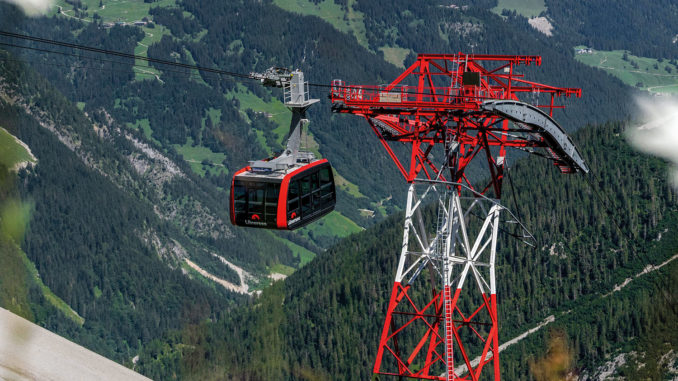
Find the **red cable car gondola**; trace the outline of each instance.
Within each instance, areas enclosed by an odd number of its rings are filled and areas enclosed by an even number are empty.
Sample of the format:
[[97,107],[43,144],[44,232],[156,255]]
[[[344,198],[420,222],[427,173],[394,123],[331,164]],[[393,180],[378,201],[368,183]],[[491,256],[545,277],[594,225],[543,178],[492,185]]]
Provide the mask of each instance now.
[[318,100],[308,98],[308,91],[303,79],[303,73],[298,71],[290,72],[284,69],[271,68],[264,74],[251,73],[251,77],[260,79],[264,85],[283,87],[285,94],[285,103],[292,111],[292,118],[286,151],[279,156],[268,160],[251,161],[250,165],[236,172],[232,180],[230,201],[231,221],[232,225],[276,229],[296,229],[320,218],[333,210],[336,200],[335,184],[331,165],[327,159],[316,159],[313,153],[299,151],[302,129],[305,122],[305,110]]
[[306,163],[302,163],[285,171],[264,173],[254,171],[249,166],[238,171],[233,177],[231,189],[231,221],[233,225],[274,229],[296,229],[316,220],[332,211],[336,201],[335,187],[332,170],[328,160],[322,159]]

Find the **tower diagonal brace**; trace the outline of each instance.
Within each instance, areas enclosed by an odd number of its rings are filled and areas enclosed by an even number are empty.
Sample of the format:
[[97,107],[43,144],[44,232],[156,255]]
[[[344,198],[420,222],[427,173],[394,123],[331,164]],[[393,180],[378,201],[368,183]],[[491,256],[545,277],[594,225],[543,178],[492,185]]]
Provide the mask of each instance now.
[[[495,200],[463,196],[451,183],[415,182],[409,187],[401,253],[374,366],[374,373],[396,376],[434,380],[478,380],[485,365],[492,363],[495,380],[499,380],[498,326],[496,296],[495,262],[501,207]],[[429,218],[433,212],[435,219]]]
[[[555,102],[563,97],[581,96],[581,89],[558,87],[526,80],[520,66],[541,65],[541,56],[481,55],[460,54],[419,54],[416,61],[391,83],[384,86],[347,85],[340,79],[332,81],[330,93],[333,112],[358,115],[365,118],[386,152],[410,186],[400,256],[374,366],[374,373],[419,379],[440,380],[485,380],[490,367],[496,381],[500,379],[495,266],[498,231],[522,230],[521,234],[513,235],[529,244],[534,238],[516,218],[498,203],[501,194],[507,149],[518,149],[547,157],[564,173],[588,172],[587,167],[563,128],[553,120],[553,110],[565,107]],[[485,168],[487,182],[480,182],[465,170],[476,164],[475,168]],[[525,103],[524,98],[530,93],[536,96],[533,104]],[[500,226],[500,215],[514,218],[510,221]],[[551,102],[539,102],[539,95],[546,95]],[[406,150],[392,148],[395,142],[404,145]],[[443,162],[435,159],[443,153]]]

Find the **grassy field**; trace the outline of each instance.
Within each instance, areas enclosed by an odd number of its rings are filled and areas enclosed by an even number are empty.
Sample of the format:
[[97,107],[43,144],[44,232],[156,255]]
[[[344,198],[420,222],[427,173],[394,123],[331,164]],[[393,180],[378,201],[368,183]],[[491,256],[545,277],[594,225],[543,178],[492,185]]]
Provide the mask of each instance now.
[[35,163],[36,161],[34,157],[16,140],[14,136],[9,133],[5,129],[0,127],[0,163],[10,169],[14,167],[17,163],[26,162],[30,162]]
[[85,319],[80,316],[65,302],[55,294],[43,283],[35,266],[29,259],[23,251],[19,250],[24,265],[31,275],[33,279],[39,286],[43,293],[43,295],[47,301],[63,313],[69,319],[81,326],[85,323]]
[[[348,0],[348,5],[346,10],[342,9],[340,5],[331,0],[325,0],[317,4],[306,0],[274,0],[274,4],[287,11],[309,16],[317,16],[330,24],[338,31],[354,36],[360,45],[370,50],[366,35],[366,29],[364,21],[364,14],[353,9],[354,0]],[[399,67],[404,68],[404,60],[411,50],[398,47],[385,46],[378,49],[383,52],[385,60]],[[424,23],[424,20],[418,20],[414,22]]]
[[[223,173],[228,174],[228,170],[221,164],[226,157],[225,153],[213,152],[208,148],[200,145],[193,146],[193,140],[188,136],[186,144],[182,145],[174,144],[173,146],[177,152],[181,154],[186,162],[190,165],[191,169],[197,174],[204,177],[206,173],[216,174]],[[140,128],[144,133],[145,137],[150,141],[154,142],[158,145],[162,144],[152,137],[152,131],[147,118],[137,120],[134,124],[127,123],[128,127],[139,130]],[[221,111],[214,109],[208,109],[208,115],[212,120],[214,124],[219,122]],[[202,164],[204,160],[207,164]]]
[[[274,96],[270,102],[266,102],[252,93],[243,86],[238,84],[236,90],[225,95],[231,99],[236,98],[240,103],[240,110],[241,116],[249,122],[249,118],[244,110],[251,109],[257,112],[263,112],[271,115],[271,119],[277,126],[274,131],[277,142],[282,142],[289,130],[290,112],[282,102]],[[267,146],[263,131],[255,131],[258,140],[262,147],[264,147],[269,155],[273,154],[272,150]]]
[[[176,0],[159,0],[152,3],[146,3],[142,0],[81,0],[83,10],[87,11],[87,16],[81,20],[88,22],[92,22],[94,13],[96,13],[102,18],[103,22],[134,22],[148,16],[149,9],[152,7],[167,7],[176,5]],[[63,16],[70,17],[74,17],[74,13],[73,6],[64,0],[56,0],[52,10],[52,14],[57,14],[60,8]]]
[[[384,204],[392,199],[392,196],[389,195],[389,196],[383,199],[378,202],[372,202],[371,205],[374,210],[380,213],[382,217],[386,217],[388,213],[386,208]],[[401,210],[398,206],[394,206],[397,210]]]
[[[272,231],[271,233],[275,238],[277,240],[284,243],[292,252],[294,256],[300,258],[300,267],[303,266],[312,260],[316,255],[316,254],[309,250],[286,239],[280,237]],[[278,267],[274,266],[271,270],[273,272],[286,273],[279,271],[275,271]],[[284,267],[289,267],[288,265]]]
[[282,94],[279,90],[274,92],[271,102],[265,102],[265,101],[249,91],[243,85],[238,85],[237,90],[228,94],[227,97],[239,99],[240,107],[244,115],[244,110],[251,109],[254,111],[267,113],[271,115],[271,120],[279,126],[274,131],[278,136],[278,142],[282,140],[288,132],[290,123],[291,113],[287,107],[280,101]]
[[[640,57],[626,53],[626,61],[624,58],[625,52],[620,50],[614,51],[595,51],[594,49],[593,53],[576,54],[576,60],[590,66],[596,67],[618,78],[626,84],[655,93],[678,93],[678,66],[672,64],[665,60],[661,62],[657,59],[644,57]],[[584,47],[575,47],[576,50]]]
[[[203,85],[207,87],[209,87],[209,86],[200,75],[200,72],[197,70],[191,70],[192,75],[193,74],[190,78],[198,83]],[[192,55],[188,50],[184,48],[183,50],[187,57],[188,64],[198,66]]]
[[[226,157],[225,153],[213,152],[208,148],[200,145],[194,146],[192,138],[188,136],[186,144],[182,145],[174,144],[173,146],[177,152],[181,154],[186,162],[190,165],[191,169],[197,174],[204,177],[206,173],[216,174],[223,173],[228,174],[228,170],[221,164]],[[152,131],[148,119],[144,118],[136,121],[136,123],[127,123],[127,126],[134,129],[141,129],[147,139],[161,145],[157,140],[152,137]],[[208,115],[213,123],[218,123],[221,115],[221,111],[216,109],[208,109]],[[202,163],[206,160],[206,164]],[[203,117],[203,124],[205,119]]]
[[335,186],[348,193],[356,198],[362,198],[367,197],[361,193],[358,186],[350,182],[340,175],[334,170],[333,175],[334,173]]
[[[200,145],[194,146],[191,138],[189,137],[186,144],[182,145],[173,145],[177,152],[181,154],[186,162],[188,162],[194,172],[201,176],[205,176],[206,173],[216,174],[223,173],[228,174],[227,170],[222,163],[226,156],[225,154],[212,152],[209,148]],[[207,164],[203,164],[204,160]]]
[[308,232],[312,232],[313,236],[340,237],[345,237],[351,234],[364,230],[354,222],[335,210],[321,219],[300,229],[301,233],[308,235]]
[[359,43],[366,48],[368,48],[364,18],[364,14],[353,9],[353,4],[356,0],[348,0],[348,6],[346,11],[339,5],[332,0],[325,0],[317,4],[317,5],[307,0],[274,0],[274,4],[285,10],[303,15],[316,16],[326,21],[339,31],[355,36]]
[[[95,13],[102,18],[102,22],[109,23],[121,22],[130,23],[135,21],[139,21],[145,17],[151,18],[148,12],[151,7],[169,7],[177,5],[175,0],[161,0],[151,3],[146,3],[142,0],[100,0],[81,0],[84,9],[86,7],[87,16],[79,19],[85,22],[93,22],[93,16]],[[146,35],[143,40],[139,42],[134,52],[136,55],[147,56],[148,46],[160,40],[163,35],[170,35],[169,29],[156,24],[154,28],[140,27]],[[145,61],[137,60],[134,64],[147,67],[143,68],[135,67],[136,80],[151,79],[160,74],[159,71],[149,66]],[[63,0],[56,0],[51,13],[56,15],[60,14],[63,17],[75,17],[75,12],[72,5]]]
[[[171,34],[169,30],[163,26],[156,24],[154,28],[141,27],[145,34],[145,36],[138,44],[133,53],[140,56],[147,57],[148,46],[161,40],[162,36]],[[135,75],[135,79],[139,80],[156,78],[155,77],[161,73],[156,69],[148,65],[147,61],[139,60],[135,60],[135,65],[140,66],[146,66],[144,67],[134,67]]]
[[[15,221],[8,221],[7,216],[8,200],[4,199],[0,201],[0,216],[3,218],[0,221],[0,264],[0,306],[13,312],[29,320],[34,321],[34,317],[31,309],[29,291],[31,280],[30,275],[23,263],[22,257],[24,254],[15,242],[18,237],[12,238],[12,232],[6,232],[6,230],[18,230],[22,233],[25,226],[22,220],[18,225]],[[16,200],[12,200],[12,204],[16,204]],[[4,226],[9,224],[12,226]]]
[[21,241],[25,227],[29,222],[33,206],[29,203],[22,202],[17,199],[4,199],[0,205],[0,264],[0,305],[32,321],[28,291],[32,283],[36,284],[47,301],[59,310],[68,318],[79,325],[84,325],[84,320],[75,311],[49,289],[42,281],[35,266],[16,242]]
[[270,270],[272,274],[273,273],[283,274],[287,276],[291,275],[295,270],[293,267],[288,266],[281,264],[277,264],[272,266],[271,266]]
[[162,144],[152,136],[152,130],[150,127],[150,121],[146,118],[137,120],[135,123],[127,123],[127,126],[134,129],[141,129],[143,132],[146,139],[155,143],[160,146]]
[[[351,220],[347,218],[335,210],[321,219],[297,231],[308,238],[310,231],[314,237],[344,237],[356,232],[364,230]],[[315,253],[301,246],[280,237],[273,232],[271,232],[276,239],[284,243],[292,251],[294,256],[300,258],[300,266],[303,266],[315,257]],[[271,268],[271,272],[281,273],[289,276],[294,269],[288,266],[279,265]]]
[[544,0],[498,0],[498,4],[492,11],[500,15],[504,9],[515,11],[519,14],[525,17],[529,18],[538,16],[542,11],[546,11],[547,9],[545,5]]
[[[209,107],[207,111],[207,117],[209,117],[213,125],[218,125],[218,124],[221,120],[222,110]],[[205,127],[205,125],[206,117],[202,119],[203,127]]]
[[383,52],[385,60],[399,67],[404,68],[404,63],[405,59],[411,50],[398,47],[382,47],[378,49]]

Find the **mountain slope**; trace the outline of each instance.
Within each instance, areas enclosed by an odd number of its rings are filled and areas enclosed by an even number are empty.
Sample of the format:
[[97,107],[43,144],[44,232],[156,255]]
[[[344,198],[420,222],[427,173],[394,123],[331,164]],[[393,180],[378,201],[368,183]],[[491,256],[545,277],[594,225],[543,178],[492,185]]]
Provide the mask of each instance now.
[[[309,145],[330,159],[344,180],[333,223],[297,234],[234,229],[226,223],[228,177],[250,159],[265,157],[279,148],[286,129],[278,94],[255,84],[159,66],[131,69],[129,60],[107,61],[11,48],[14,56],[4,56],[0,124],[29,142],[42,162],[34,172],[21,174],[21,195],[36,200],[35,218],[22,245],[44,282],[86,319],[83,329],[53,310],[36,312],[37,320],[123,362],[145,346],[144,370],[150,375],[171,377],[173,372],[217,377],[227,372],[241,378],[304,378],[346,374],[355,379],[367,378],[380,319],[363,321],[383,310],[393,271],[393,242],[399,242],[399,217],[369,232],[349,238],[298,275],[264,293],[258,305],[221,325],[200,324],[206,318],[217,319],[233,301],[245,302],[202,278],[183,263],[186,257],[225,280],[239,283],[239,276],[215,254],[259,277],[251,286],[265,287],[268,272],[289,272],[333,244],[338,223],[357,229],[350,221],[365,227],[402,207],[406,188],[362,119],[330,115],[325,88],[313,93],[324,101],[310,111]],[[567,101],[569,108],[555,117],[571,131],[590,122],[627,117],[631,93],[619,81],[574,61],[571,41],[563,34],[547,38],[514,13],[502,18],[490,11],[495,1],[460,2],[458,9],[436,2],[348,1],[339,5],[345,14],[360,13],[366,34],[356,39],[318,18],[283,11],[270,1],[161,1],[150,14],[159,27],[104,26],[100,21],[85,23],[63,14],[37,19],[24,19],[11,5],[0,4],[0,23],[6,28],[31,35],[247,73],[278,65],[304,69],[310,81],[327,84],[334,77],[360,84],[388,83],[402,71],[384,58],[409,64],[413,52],[459,52],[544,55],[543,68],[524,68],[528,78],[556,85],[584,87],[584,99]],[[502,337],[511,337],[599,290],[609,289],[638,270],[641,261],[609,221],[603,222],[604,211],[579,181],[572,185],[555,178],[555,171],[544,166],[525,171],[524,178],[543,178],[549,189],[524,200],[552,213],[526,214],[525,219],[548,242],[536,255],[503,242],[506,252]],[[608,125],[598,138],[589,130],[579,137],[589,142],[587,156],[595,163],[619,162],[620,166],[600,171],[607,189],[621,190],[610,197],[631,212],[621,223],[638,241],[654,238],[675,200],[656,161],[638,163]],[[588,353],[595,343],[582,339],[580,352],[593,363],[604,355]],[[374,220],[360,214],[360,208],[384,211]],[[168,328],[181,331],[167,340],[148,341],[164,335]],[[653,183],[637,182],[637,173],[650,173]],[[42,75],[15,66],[17,57]],[[522,368],[507,370],[511,376],[528,374]],[[257,353],[246,363],[237,353]],[[306,334],[309,326],[330,330]],[[596,144],[605,147],[605,158],[599,157]],[[41,307],[39,293],[28,298]],[[216,339],[225,345],[205,344]],[[586,203],[569,204],[578,197]],[[591,246],[601,256],[591,256]],[[257,307],[269,314],[260,317]]]
[[573,0],[546,0],[547,15],[555,21],[556,31],[562,35],[564,39],[571,41],[570,46],[585,45],[601,50],[628,50],[637,55],[657,58],[672,59],[678,58],[678,46],[675,39],[676,31],[671,27],[678,17],[678,5],[675,1],[665,0],[638,1],[633,3],[600,1],[584,2]]
[[[149,56],[239,72],[262,71],[271,66],[299,67],[311,82],[326,84],[337,77],[359,85],[391,82],[401,71],[384,60],[382,49],[402,49],[412,52],[469,52],[544,55],[544,66],[538,69],[524,68],[528,78],[562,86],[583,86],[585,98],[568,102],[569,110],[561,114],[557,111],[556,119],[573,130],[590,121],[601,122],[627,113],[628,98],[622,83],[574,61],[571,49],[533,30],[523,18],[514,17],[504,20],[480,4],[457,8],[442,7],[435,1],[424,2],[415,7],[408,2],[351,2],[341,6],[347,14],[362,12],[369,44],[345,34],[318,18],[287,12],[268,2],[246,1],[186,1],[176,5],[184,12],[177,12],[163,3],[151,10],[152,17],[165,28],[160,39],[148,28],[113,27],[108,31],[94,23],[79,25],[61,15],[39,23],[27,22],[19,28],[38,35],[49,25],[56,38],[120,50],[131,50],[151,33],[155,38],[146,51]],[[275,108],[270,99],[279,95],[263,89],[257,84],[244,82],[245,91],[228,78],[221,79],[207,73],[187,73],[156,65],[151,70],[162,74],[139,81],[130,68],[101,62],[94,67],[122,72],[114,77],[94,70],[78,71],[64,78],[62,68],[39,64],[35,66],[73,101],[81,102],[90,115],[103,108],[119,122],[142,129],[169,154],[179,147],[205,147],[222,158],[225,170],[199,169],[210,173],[209,180],[220,186],[228,185],[228,174],[241,167],[250,159],[266,156],[286,132],[275,114],[269,121],[245,118],[252,99]],[[366,199],[342,190],[337,208],[341,213],[362,226],[368,226],[372,220],[360,215],[359,208],[376,210],[378,201],[394,196],[384,204],[392,211],[405,201],[398,172],[384,157],[366,125],[355,119],[330,115],[325,89],[312,89],[314,97],[321,98],[321,104],[310,110],[312,138],[320,145],[320,152],[331,160],[341,176],[357,186]],[[60,65],[92,67],[92,61],[78,61],[70,57],[53,57]],[[37,54],[37,62],[44,62],[44,54]],[[68,30],[78,30],[78,38],[73,37]]]
[[[33,169],[19,172],[19,198],[32,201],[30,220],[24,239],[18,241],[40,275],[39,280],[30,280],[30,263],[26,265],[24,281],[14,278],[13,286],[24,285],[29,290],[22,309],[30,308],[24,315],[95,350],[119,361],[130,361],[141,344],[161,335],[169,328],[178,329],[185,323],[221,313],[226,306],[241,298],[222,289],[190,279],[182,270],[183,257],[189,256],[197,262],[206,262],[214,248],[199,242],[200,237],[183,234],[148,201],[154,194],[149,184],[141,180],[133,168],[134,161],[129,158],[144,154],[123,136],[103,133],[107,126],[94,124],[41,78],[1,52],[3,59],[0,63],[0,123],[30,146],[39,163]],[[44,300],[54,296],[40,291],[42,282],[85,320],[77,324],[69,323]],[[116,147],[126,147],[127,157],[112,148],[111,141],[117,141]],[[234,271],[222,264],[221,272],[227,276]],[[151,164],[156,162],[146,157]]]
[[[661,232],[675,230],[678,213],[675,193],[665,181],[666,166],[659,161],[633,152],[620,135],[623,124],[611,124],[584,129],[574,136],[595,173],[594,187],[627,211],[623,216],[617,215],[622,231],[617,230],[583,178],[560,175],[551,165],[536,158],[518,162],[511,175],[518,190],[518,205],[532,205],[519,211],[540,242],[538,249],[528,249],[502,236],[498,258],[498,292],[502,341],[518,336],[551,315],[557,316],[554,326],[564,330],[570,338],[577,368],[588,373],[631,339],[642,340],[653,326],[661,328],[664,321],[676,321],[678,310],[662,306],[663,295],[655,291],[658,287],[666,290],[668,299],[675,301],[675,294],[666,285],[675,263],[630,283],[619,292],[604,296],[628,277],[638,273],[649,263],[658,264],[678,253],[678,239],[674,233],[652,241]],[[200,324],[170,337],[163,351],[144,352],[140,359],[141,372],[164,379],[176,371],[185,378],[205,379],[233,378],[238,379],[369,379],[395,267],[401,233],[401,216],[397,215],[367,231],[346,239],[281,283],[275,284],[250,305],[220,322]],[[529,375],[528,358],[538,358],[545,350],[550,328],[503,351],[505,379],[525,379]],[[167,368],[166,356],[177,355],[176,348],[193,345],[194,351],[184,352],[179,366]],[[632,173],[644,173],[648,181],[636,180]],[[514,205],[509,196],[503,203]]]

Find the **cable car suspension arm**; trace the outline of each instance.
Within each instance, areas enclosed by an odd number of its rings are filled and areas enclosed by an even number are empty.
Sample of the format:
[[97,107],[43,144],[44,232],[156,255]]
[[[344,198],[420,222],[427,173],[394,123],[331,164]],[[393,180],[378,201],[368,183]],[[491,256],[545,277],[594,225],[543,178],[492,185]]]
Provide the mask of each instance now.
[[302,131],[304,124],[308,123],[306,116],[306,110],[319,99],[309,99],[308,83],[304,81],[304,73],[298,70],[292,71],[284,68],[271,67],[263,73],[257,73],[253,72],[249,74],[249,78],[260,80],[263,86],[283,88],[284,104],[293,112],[285,151],[277,157],[269,160],[257,160],[249,162],[253,171],[269,171],[284,170],[293,166],[298,162],[311,162],[315,157],[313,153],[300,151]]

